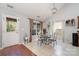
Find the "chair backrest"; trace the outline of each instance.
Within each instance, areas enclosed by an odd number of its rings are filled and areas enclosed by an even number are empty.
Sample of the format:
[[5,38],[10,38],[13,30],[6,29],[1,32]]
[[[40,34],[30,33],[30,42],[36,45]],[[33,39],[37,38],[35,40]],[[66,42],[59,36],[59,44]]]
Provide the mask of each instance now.
[[56,32],[55,34],[54,32],[51,36],[51,38],[55,39],[56,41],[57,37]]

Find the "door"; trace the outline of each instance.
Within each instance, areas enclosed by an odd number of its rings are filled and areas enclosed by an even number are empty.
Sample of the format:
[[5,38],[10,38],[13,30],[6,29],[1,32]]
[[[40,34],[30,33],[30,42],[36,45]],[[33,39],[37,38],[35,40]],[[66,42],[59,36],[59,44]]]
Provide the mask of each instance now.
[[3,16],[2,23],[2,47],[5,47],[17,44],[19,43],[19,19],[17,17],[9,16]]
[[32,33],[32,38],[35,42],[36,41],[38,40],[38,36],[40,32],[40,22],[39,21],[35,21],[33,22]]

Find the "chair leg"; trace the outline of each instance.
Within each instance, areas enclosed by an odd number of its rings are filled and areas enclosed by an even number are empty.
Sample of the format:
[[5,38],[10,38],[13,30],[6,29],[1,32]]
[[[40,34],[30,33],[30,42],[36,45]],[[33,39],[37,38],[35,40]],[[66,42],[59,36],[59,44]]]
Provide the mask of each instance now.
[[38,40],[38,43],[41,47],[41,42],[42,41]]
[[42,41],[40,41],[40,47],[42,45]]
[[56,40],[56,44],[57,46],[57,42]]
[[54,43],[54,42],[52,42],[53,44],[53,48],[55,44]]
[[55,41],[51,42],[53,43],[53,47],[55,47],[56,44],[57,46],[57,42]]
[[42,45],[43,41],[41,40],[39,40],[40,47]]

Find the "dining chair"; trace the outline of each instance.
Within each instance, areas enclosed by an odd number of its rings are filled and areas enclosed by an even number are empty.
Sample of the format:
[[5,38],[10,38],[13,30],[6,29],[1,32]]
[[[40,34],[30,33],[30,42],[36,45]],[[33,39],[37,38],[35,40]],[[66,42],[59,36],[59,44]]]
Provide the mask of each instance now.
[[54,47],[57,43],[57,39],[55,33],[52,37],[51,35],[51,39],[50,37],[48,41],[50,43],[48,44],[53,44]]
[[43,45],[44,39],[42,35],[38,35],[38,45],[39,43],[41,47],[42,43]]

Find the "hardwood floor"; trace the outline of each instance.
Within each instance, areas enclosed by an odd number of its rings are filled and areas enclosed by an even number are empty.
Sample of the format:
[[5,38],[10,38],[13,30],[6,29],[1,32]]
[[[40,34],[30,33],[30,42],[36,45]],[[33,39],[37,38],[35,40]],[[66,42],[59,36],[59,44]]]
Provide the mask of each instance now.
[[16,45],[11,46],[1,49],[0,52],[0,56],[37,56],[35,54],[23,45],[22,44],[18,44]]

